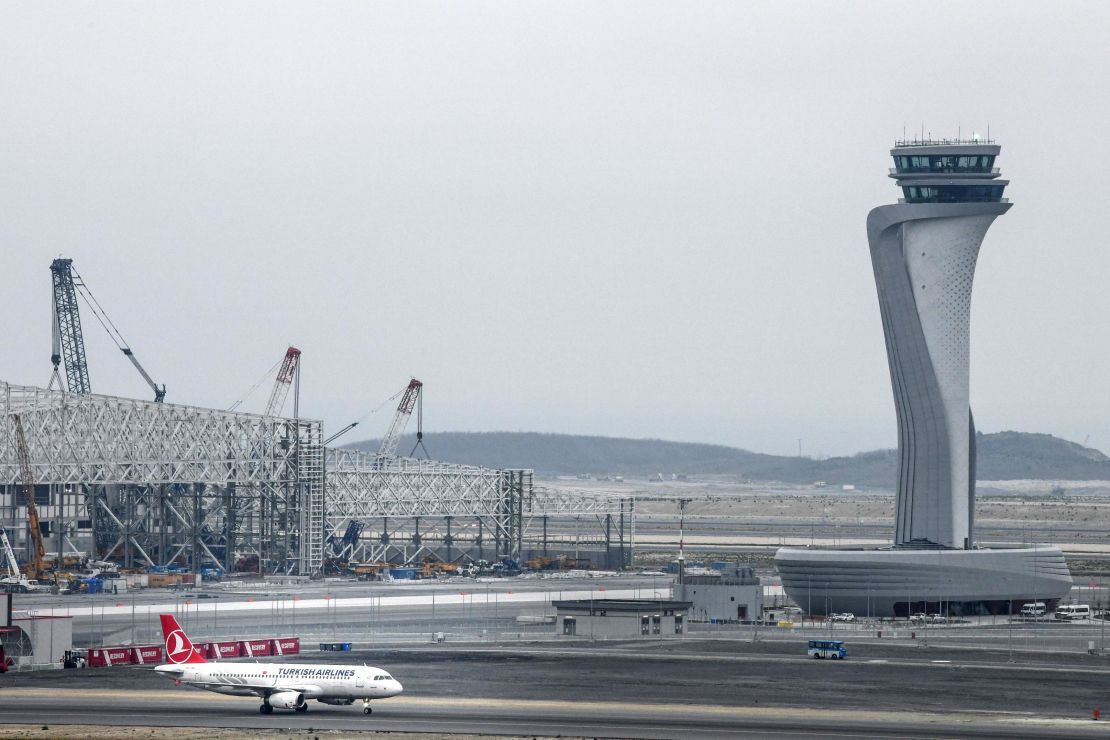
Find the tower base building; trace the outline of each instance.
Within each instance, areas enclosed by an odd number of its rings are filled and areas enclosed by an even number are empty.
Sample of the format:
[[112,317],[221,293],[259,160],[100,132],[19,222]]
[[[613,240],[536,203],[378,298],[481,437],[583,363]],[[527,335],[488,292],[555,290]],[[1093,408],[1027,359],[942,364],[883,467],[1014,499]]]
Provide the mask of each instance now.
[[994,164],[1001,147],[978,141],[902,141],[891,150],[895,166],[890,172],[905,196],[897,203],[872,209],[866,222],[897,417],[899,454],[894,542],[890,549],[865,551],[782,549],[775,555],[785,591],[796,603],[816,614],[841,611],[886,616],[925,610],[960,613],[1006,613],[1012,602],[1057,601],[1070,591],[1071,579],[1061,551],[1054,547],[984,550],[973,545],[975,497],[975,430],[969,395],[970,317],[971,292],[979,248],[991,223],[1011,207],[1002,196],[1007,184]]
[[781,548],[774,557],[786,594],[807,613],[819,615],[844,612],[871,617],[906,617],[915,613],[937,613],[954,616],[1019,613],[1024,603],[1044,602],[1052,606],[1071,591],[1072,580],[1061,550],[1056,545],[1007,549],[927,549],[897,548],[874,550],[836,550]]

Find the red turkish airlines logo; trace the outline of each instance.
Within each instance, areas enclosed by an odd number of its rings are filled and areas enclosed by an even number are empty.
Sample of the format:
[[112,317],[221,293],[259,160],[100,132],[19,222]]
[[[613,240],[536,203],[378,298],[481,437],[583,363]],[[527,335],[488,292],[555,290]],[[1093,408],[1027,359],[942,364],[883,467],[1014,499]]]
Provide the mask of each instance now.
[[170,633],[166,638],[167,656],[171,663],[177,663],[187,662],[193,654],[193,648],[191,642],[180,628]]

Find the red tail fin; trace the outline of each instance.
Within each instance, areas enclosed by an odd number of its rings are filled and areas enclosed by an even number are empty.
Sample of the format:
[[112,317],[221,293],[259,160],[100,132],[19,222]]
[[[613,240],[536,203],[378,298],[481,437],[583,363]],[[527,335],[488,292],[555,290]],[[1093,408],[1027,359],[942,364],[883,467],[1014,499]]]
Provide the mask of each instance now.
[[180,626],[173,615],[161,614],[160,618],[168,661],[175,664],[184,663],[206,663],[201,648],[195,647],[184,631]]

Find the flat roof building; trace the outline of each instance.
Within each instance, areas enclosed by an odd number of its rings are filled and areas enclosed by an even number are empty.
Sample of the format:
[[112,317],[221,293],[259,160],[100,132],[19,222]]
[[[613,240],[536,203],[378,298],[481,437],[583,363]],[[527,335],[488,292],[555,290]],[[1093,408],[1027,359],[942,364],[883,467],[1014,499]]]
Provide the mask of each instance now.
[[763,602],[763,587],[750,566],[734,566],[730,569],[715,571],[711,573],[691,575],[685,575],[680,583],[676,585],[676,595],[681,599],[690,602],[689,618],[694,621],[707,622],[742,622],[759,620],[762,614]]
[[688,601],[635,599],[585,599],[553,601],[556,612],[556,635],[563,636],[591,637],[599,639],[616,638],[658,638],[684,635],[687,615],[692,604]]

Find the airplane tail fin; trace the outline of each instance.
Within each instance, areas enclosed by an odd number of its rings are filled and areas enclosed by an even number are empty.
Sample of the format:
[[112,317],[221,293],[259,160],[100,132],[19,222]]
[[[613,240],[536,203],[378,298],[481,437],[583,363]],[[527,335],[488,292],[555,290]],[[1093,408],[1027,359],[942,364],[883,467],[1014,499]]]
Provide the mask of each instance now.
[[201,648],[195,647],[173,615],[163,614],[160,617],[168,661],[175,664],[184,663],[204,663],[208,662],[204,657]]

